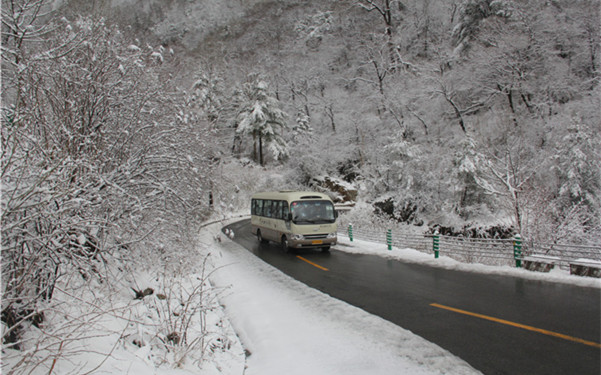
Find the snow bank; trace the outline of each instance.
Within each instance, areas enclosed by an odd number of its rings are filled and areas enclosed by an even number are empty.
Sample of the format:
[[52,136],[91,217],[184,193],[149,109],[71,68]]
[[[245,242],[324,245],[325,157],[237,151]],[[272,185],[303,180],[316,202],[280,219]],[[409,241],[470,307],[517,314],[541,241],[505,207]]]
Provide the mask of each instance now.
[[387,250],[387,245],[383,243],[377,243],[355,239],[351,242],[348,237],[339,234],[336,250],[352,253],[374,255],[396,260],[427,265],[434,267],[471,272],[509,276],[527,279],[551,282],[564,283],[586,287],[590,287],[601,288],[601,280],[596,278],[578,276],[570,275],[569,271],[556,268],[547,273],[529,271],[522,268],[516,268],[508,266],[493,266],[471,263],[463,263],[442,254],[438,259],[434,259],[434,253],[428,254],[409,248],[404,248],[392,247],[392,250]]

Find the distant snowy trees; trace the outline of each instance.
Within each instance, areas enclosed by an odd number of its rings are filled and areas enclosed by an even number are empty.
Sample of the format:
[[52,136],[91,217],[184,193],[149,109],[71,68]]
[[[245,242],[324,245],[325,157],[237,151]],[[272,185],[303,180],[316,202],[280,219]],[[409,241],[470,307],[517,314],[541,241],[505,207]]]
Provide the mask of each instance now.
[[358,6],[369,12],[374,12],[380,15],[384,25],[384,34],[386,38],[386,43],[388,50],[388,56],[390,60],[390,64],[386,68],[386,70],[394,71],[399,68],[402,61],[397,44],[396,35],[398,28],[396,24],[397,17],[395,16],[396,10],[403,10],[404,6],[402,2],[393,0],[365,0],[358,2]]
[[[382,16],[369,18],[373,24],[393,13],[400,14],[402,22],[385,22],[392,34],[403,36],[399,47],[414,69],[392,74],[383,57],[381,43],[369,33],[364,33],[361,53],[365,67],[353,81],[369,83],[370,90],[381,94],[369,96],[373,112],[362,117],[364,130],[376,135],[389,128],[389,138],[384,141],[386,152],[368,154],[369,165],[378,167],[362,170],[377,194],[391,194],[399,205],[408,199],[419,202],[423,215],[430,213],[447,221],[461,221],[451,215],[456,212],[463,220],[488,221],[492,212],[498,221],[514,226],[514,230],[535,239],[549,238],[584,242],[594,240],[599,226],[597,202],[601,193],[599,188],[583,181],[598,181],[599,168],[585,160],[600,161],[598,152],[593,156],[588,145],[599,138],[585,130],[591,128],[599,129],[598,95],[599,27],[593,27],[592,14],[598,19],[599,5],[592,2],[573,3],[561,1],[551,3],[478,0],[467,0],[449,3],[432,0],[420,3],[404,2],[398,11],[392,1],[361,1],[360,8]],[[424,152],[434,147],[437,151],[424,158]],[[374,122],[373,113],[379,118]]]
[[[287,167],[296,178],[295,183],[306,183],[319,174],[337,174],[360,187],[360,200],[373,201],[385,195],[393,197],[399,206],[408,201],[418,204],[417,215],[427,222],[460,225],[501,224],[532,237],[544,238],[556,233],[574,233],[573,240],[592,238],[599,221],[599,187],[595,182],[601,157],[592,145],[598,141],[599,127],[599,1],[433,0],[348,0],[333,2],[309,1],[293,8],[277,2],[265,3],[260,17],[246,2],[225,16],[229,27],[222,29],[218,19],[212,37],[196,42],[195,59],[200,53],[204,70],[192,73],[193,88],[185,96],[185,103],[178,103],[178,121],[191,128],[207,120],[211,125],[204,131],[211,140],[201,148],[210,155],[205,181],[230,156],[247,156],[259,165]],[[169,56],[155,48],[152,52],[140,43],[134,43],[157,69],[169,63]],[[508,173],[517,179],[507,186],[496,174],[507,176],[507,166],[519,162],[519,169]],[[193,18],[197,6],[185,6],[170,13]],[[183,29],[158,36],[164,40],[186,33]],[[189,153],[195,167],[203,157]],[[243,14],[240,24],[228,21]],[[274,36],[271,43],[261,36]],[[169,12],[168,4],[160,9]]]
[[459,18],[457,23],[453,29],[453,41],[456,46],[456,53],[462,53],[469,48],[473,36],[478,35],[480,23],[491,17],[495,17],[506,18],[512,15],[512,7],[510,1],[500,0],[468,0],[463,2],[459,8]]

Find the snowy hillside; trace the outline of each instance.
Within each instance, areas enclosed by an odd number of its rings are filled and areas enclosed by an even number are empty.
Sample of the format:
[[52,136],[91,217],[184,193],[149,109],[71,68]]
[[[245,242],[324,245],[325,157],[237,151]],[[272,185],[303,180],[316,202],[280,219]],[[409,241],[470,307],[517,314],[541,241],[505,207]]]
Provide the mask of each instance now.
[[[88,12],[133,27],[133,32],[174,50],[186,67],[177,69],[176,84],[183,90],[196,90],[195,100],[203,102],[201,118],[220,130],[219,135],[224,144],[222,151],[239,158],[248,157],[270,169],[281,164],[292,170],[287,183],[305,184],[325,173],[344,179],[361,189],[358,199],[371,202],[386,195],[393,206],[389,216],[408,221],[451,226],[457,229],[501,224],[534,239],[569,240],[573,242],[596,241],[600,203],[599,138],[599,2],[521,2],[480,0],[411,2],[385,1],[205,1],[147,2],[132,15],[135,0],[109,3],[70,1],[69,13]],[[283,112],[277,127],[263,126],[255,115],[252,130],[245,124],[244,113],[251,114],[258,99]],[[262,100],[256,90],[259,85],[267,92]]]
[[195,268],[199,225],[247,209],[252,192],[285,188],[322,190],[354,209],[354,215],[370,222],[410,225],[423,232],[438,226],[456,234],[486,236],[492,233],[521,234],[525,241],[587,245],[599,243],[601,230],[601,133],[599,69],[599,1],[432,0],[424,1],[371,0],[318,1],[208,0],[2,0],[2,207],[2,319],[3,349],[22,359],[24,373],[35,366],[50,373],[68,353],[80,353],[81,337],[65,334],[72,326],[63,317],[83,322],[75,332],[86,332],[89,318],[104,320],[106,308],[94,303],[114,295],[146,301],[146,286],[134,284],[135,275],[160,274],[152,289],[162,286],[173,293],[138,310],[115,299],[113,308],[159,323],[144,328],[151,339],[128,343],[142,350],[147,342],[162,349],[162,359],[173,365],[208,332],[201,329],[187,342],[186,320],[155,316],[181,299],[197,298],[200,290],[178,293]]

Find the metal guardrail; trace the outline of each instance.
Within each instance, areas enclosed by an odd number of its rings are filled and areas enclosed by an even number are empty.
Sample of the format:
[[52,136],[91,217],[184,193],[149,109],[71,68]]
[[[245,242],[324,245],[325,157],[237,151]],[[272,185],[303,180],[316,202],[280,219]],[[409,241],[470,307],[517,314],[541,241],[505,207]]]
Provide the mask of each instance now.
[[[514,244],[514,239],[482,239],[447,236],[439,236],[440,252],[447,256],[462,262],[469,263],[478,263],[499,266],[511,265],[516,264],[516,256]],[[433,235],[428,235],[428,237],[433,237]],[[518,254],[517,259],[521,256]]]
[[542,256],[555,257],[559,258],[559,262],[558,266],[565,269],[569,269],[571,263],[577,262],[583,259],[601,261],[601,244],[594,246],[575,245],[565,244],[555,244],[535,242],[530,242],[524,241],[524,256]]
[[[400,231],[392,230],[392,245],[401,248],[412,248],[423,252],[432,253],[432,239],[421,235],[404,233]],[[376,230],[368,230],[361,228],[352,227],[352,237],[363,240],[378,243],[386,243],[387,237],[386,238],[387,232],[382,230],[381,233]],[[338,226],[338,233],[348,235],[348,227]]]
[[528,242],[518,237],[511,239],[494,239],[472,238],[430,234],[423,235],[417,234],[411,234],[397,230],[370,229],[351,227],[351,228],[340,225],[338,232],[350,237],[372,242],[387,244],[389,249],[393,246],[400,248],[409,248],[433,255],[437,258],[439,253],[461,262],[500,266],[512,266],[521,267],[525,257],[538,256],[553,257],[557,258],[556,266],[565,269],[569,269],[571,263],[584,259],[589,259],[595,261],[601,261],[601,244],[590,246]]

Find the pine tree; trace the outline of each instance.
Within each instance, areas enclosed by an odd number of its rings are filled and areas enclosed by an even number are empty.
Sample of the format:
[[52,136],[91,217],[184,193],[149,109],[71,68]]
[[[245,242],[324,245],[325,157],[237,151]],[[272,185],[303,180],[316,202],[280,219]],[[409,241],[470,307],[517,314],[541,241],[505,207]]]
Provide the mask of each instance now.
[[599,193],[601,190],[601,170],[599,166],[598,152],[596,151],[598,144],[598,138],[587,125],[577,120],[568,126],[568,133],[563,139],[560,145],[561,148],[557,157],[558,161],[557,173],[560,181],[559,195],[563,200],[564,205],[568,206],[581,203],[593,210],[598,209],[599,205]]
[[286,120],[287,114],[279,108],[279,100],[268,93],[268,84],[257,77],[251,77],[248,83],[245,83],[242,88],[237,94],[240,106],[235,123],[237,136],[251,135],[253,140],[253,159],[263,166],[265,162],[263,149],[265,144],[271,152],[275,160],[279,160],[284,159],[287,155],[287,145],[282,135],[283,130],[287,129]]

